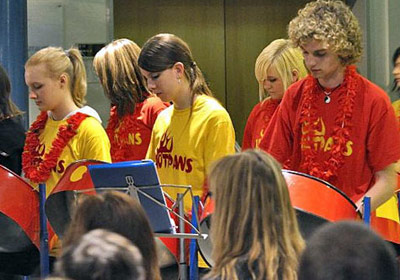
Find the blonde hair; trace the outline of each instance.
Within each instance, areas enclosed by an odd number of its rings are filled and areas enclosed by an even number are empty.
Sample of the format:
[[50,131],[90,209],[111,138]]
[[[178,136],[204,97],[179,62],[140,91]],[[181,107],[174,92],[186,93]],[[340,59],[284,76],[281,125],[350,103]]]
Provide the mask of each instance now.
[[323,0],[319,0],[306,4],[305,8],[299,10],[297,17],[290,22],[288,32],[290,38],[296,46],[303,44],[312,39],[323,41],[327,42],[332,51],[336,53],[341,61],[342,65],[346,66],[357,62],[361,56],[362,52],[362,36],[360,27],[357,19],[348,6],[341,1]]
[[304,65],[302,53],[300,49],[292,46],[291,45],[289,40],[281,39],[277,39],[272,42],[266,47],[262,51],[256,59],[255,68],[255,75],[259,85],[259,97],[261,102],[267,95],[265,91],[263,83],[266,77],[268,70],[271,66],[275,68],[282,81],[284,92],[294,82],[293,77],[293,71],[296,70],[300,79],[307,75],[307,71]]
[[119,116],[123,116],[134,112],[136,103],[143,102],[146,98],[148,92],[144,78],[142,76],[137,62],[140,51],[140,47],[135,43],[128,39],[120,39],[112,42],[100,50],[96,55],[94,59],[93,64],[96,73],[99,78],[104,90],[105,94],[110,101],[112,105],[115,105]]
[[286,183],[283,177],[279,163],[269,155],[260,150],[248,150],[244,152],[222,158],[212,167],[209,178],[209,183],[215,197],[215,210],[212,217],[211,232],[213,243],[213,258],[215,265],[210,273],[209,277],[221,277],[221,279],[238,279],[235,267],[245,257],[248,270],[253,275],[253,279],[284,279],[289,280],[297,278],[298,259],[304,247],[304,242],[299,231],[294,209],[292,208]]
[[60,75],[65,74],[68,76],[69,88],[74,102],[76,106],[81,107],[87,103],[85,99],[87,87],[86,78],[86,72],[82,57],[78,49],[74,48],[71,48],[65,51],[59,47],[47,47],[40,50],[31,56],[25,64],[25,68],[41,64],[45,64],[48,71],[49,77],[57,79]]

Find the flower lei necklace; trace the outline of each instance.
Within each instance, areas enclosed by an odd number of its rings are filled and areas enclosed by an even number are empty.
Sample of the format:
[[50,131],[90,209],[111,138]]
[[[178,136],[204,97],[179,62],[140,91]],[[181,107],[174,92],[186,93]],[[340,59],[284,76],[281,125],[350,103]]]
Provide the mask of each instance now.
[[316,162],[317,150],[313,148],[314,144],[315,133],[318,129],[317,109],[315,106],[319,90],[320,91],[317,80],[311,76],[308,76],[305,86],[305,97],[300,117],[300,122],[305,133],[302,137],[301,145],[308,148],[302,149],[303,161],[300,168],[311,175],[327,181],[331,183],[335,182],[337,175],[337,171],[344,165],[344,154],[346,150],[346,143],[350,138],[350,131],[352,126],[351,122],[355,100],[357,83],[355,66],[348,66],[345,71],[345,75],[343,84],[343,88],[347,92],[342,94],[338,101],[340,105],[338,112],[335,118],[335,126],[333,130],[332,137],[333,141],[330,152],[330,157],[322,163]]
[[47,112],[41,112],[34,123],[31,126],[26,135],[26,140],[22,157],[23,170],[26,178],[27,178],[33,182],[38,183],[45,182],[49,177],[52,169],[55,167],[62,152],[72,137],[73,137],[77,134],[77,130],[84,119],[86,119],[87,115],[79,112],[68,118],[66,125],[61,125],[58,130],[56,138],[53,140],[51,149],[41,158],[39,154],[39,149],[40,142],[39,137],[40,133],[45,127],[48,117]]
[[129,143],[129,133],[136,130],[137,125],[136,116],[141,110],[141,106],[143,106],[143,102],[141,102],[136,104],[135,110],[133,114],[127,114],[120,118],[117,113],[116,106],[112,106],[110,113],[110,118],[106,130],[111,146],[111,152],[112,162],[119,162],[129,160],[129,154],[132,154],[131,150],[131,146]]

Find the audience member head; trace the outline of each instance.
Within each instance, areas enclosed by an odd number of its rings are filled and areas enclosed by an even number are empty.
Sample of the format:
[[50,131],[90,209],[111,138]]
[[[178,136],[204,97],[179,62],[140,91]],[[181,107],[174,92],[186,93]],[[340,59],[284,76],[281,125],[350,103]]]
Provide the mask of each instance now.
[[398,47],[395,51],[392,59],[394,68],[393,69],[394,82],[393,86],[393,90],[400,90],[400,47]]
[[301,258],[299,270],[299,280],[369,280],[393,280],[398,279],[398,269],[394,251],[391,246],[365,225],[360,222],[352,222],[348,221],[324,225],[315,232],[308,241],[305,249]]
[[303,62],[303,56],[301,50],[290,45],[290,40],[278,39],[272,42],[266,47],[262,51],[258,57],[255,64],[255,75],[259,85],[259,92],[260,102],[268,95],[275,99],[281,99],[286,90],[291,84],[307,75],[307,71]]
[[213,243],[213,259],[215,263],[210,274],[211,277],[220,276],[224,279],[236,279],[235,265],[245,256],[249,271],[257,267],[257,279],[296,279],[296,274],[298,263],[298,258],[304,246],[304,242],[299,231],[295,213],[291,204],[287,186],[279,164],[274,158],[260,150],[247,150],[244,152],[228,156],[217,161],[210,171],[209,184],[215,199],[215,210],[212,217],[211,232]]
[[0,120],[5,118],[22,114],[22,113],[12,101],[10,97],[11,93],[11,83],[8,75],[5,69],[0,65]]
[[[48,47],[38,51],[29,58],[25,65],[25,77],[27,84],[32,92],[36,95],[53,89],[45,88],[51,86],[46,82],[48,78],[50,81],[60,83],[60,87],[65,85],[66,90],[70,96],[58,96],[52,95],[51,100],[42,99],[38,105],[38,106],[41,111],[48,110],[53,110],[60,102],[64,102],[68,98],[72,98],[72,100],[77,107],[82,107],[86,102],[85,98],[87,85],[86,82],[86,72],[82,57],[78,49],[72,48],[64,51],[62,48],[56,47]],[[30,94],[30,98],[35,99],[38,97],[35,97]],[[59,103],[53,104],[57,101]]]
[[128,39],[118,39],[103,47],[94,57],[93,65],[96,73],[99,78],[104,90],[106,97],[110,100],[111,104],[116,106],[117,112],[120,117],[134,112],[136,103],[142,102],[146,99],[147,93],[146,83],[140,71],[137,61],[140,51],[139,45]]
[[357,19],[348,6],[343,1],[335,0],[318,0],[310,2],[302,9],[298,11],[298,16],[289,23],[288,34],[295,46],[301,46],[307,44],[313,40],[327,44],[330,50],[337,54],[343,66],[353,64],[358,61],[362,53],[362,39],[361,30]]
[[83,197],[79,202],[75,210],[68,230],[63,241],[63,245],[68,247],[88,231],[100,228],[109,230],[117,233],[127,238],[138,247],[144,258],[143,264],[146,272],[146,279],[151,280],[160,279],[160,272],[158,266],[158,262],[154,237],[150,224],[146,215],[139,202],[126,194],[120,192],[113,191],[91,196],[91,195]]
[[195,62],[190,49],[186,42],[177,36],[172,34],[159,34],[150,38],[143,46],[139,56],[138,62],[143,74],[147,80],[147,84],[150,90],[157,94],[157,91],[163,89],[163,94],[158,96],[165,102],[176,101],[179,96],[174,96],[187,89],[187,86],[191,93],[192,102],[195,95],[199,95],[203,94],[213,96],[208,86],[199,67]]
[[57,261],[55,267],[55,274],[62,277],[66,277],[75,280],[145,280],[145,272],[142,263],[142,256],[138,248],[131,243],[128,239],[118,234],[101,229],[96,229],[85,234],[77,240],[77,242],[64,249],[62,254]]

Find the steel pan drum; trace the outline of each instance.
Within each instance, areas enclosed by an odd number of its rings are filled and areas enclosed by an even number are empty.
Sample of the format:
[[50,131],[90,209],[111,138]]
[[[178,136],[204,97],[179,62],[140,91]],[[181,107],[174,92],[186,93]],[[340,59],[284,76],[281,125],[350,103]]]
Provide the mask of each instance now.
[[[328,222],[332,222],[349,219],[357,219],[358,217],[355,204],[342,192],[330,184],[322,180],[309,175],[298,172],[286,170],[281,170],[284,176],[287,184],[292,205],[295,208],[300,230],[303,238],[307,240],[310,236],[318,227]],[[213,261],[211,257],[212,249],[212,242],[209,236],[206,240],[198,240],[199,250],[208,265],[213,266]],[[206,210],[200,225],[200,230],[202,233],[209,234],[212,217],[213,207],[213,203],[210,203],[211,206]]]
[[39,249],[39,204],[38,193],[22,178],[6,168],[0,165],[0,253],[21,252],[31,248],[33,244]]
[[40,228],[39,223],[39,202],[38,193],[24,180],[19,176],[8,169],[0,165],[0,272],[14,274],[29,275],[38,267],[40,258],[39,251],[40,236],[39,233]]
[[104,164],[105,162],[94,160],[80,160],[70,164],[48,197],[45,204],[45,211],[48,218],[49,222],[58,236],[62,238],[71,220],[72,210],[76,203],[76,199],[80,192],[92,195],[96,194],[95,188],[88,170],[88,165]]
[[296,211],[298,222],[303,238],[308,239],[308,238],[316,228],[327,222],[333,222],[343,220],[353,220],[358,218],[358,215],[356,211],[356,206],[353,201],[349,198],[341,191],[329,183],[323,180],[310,175],[294,171],[286,170],[281,170],[288,186],[291,202]]

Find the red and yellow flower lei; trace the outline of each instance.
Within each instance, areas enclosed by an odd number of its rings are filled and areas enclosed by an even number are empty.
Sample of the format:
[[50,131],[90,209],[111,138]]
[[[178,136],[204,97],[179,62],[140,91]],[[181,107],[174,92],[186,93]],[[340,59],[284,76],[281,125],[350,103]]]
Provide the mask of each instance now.
[[137,125],[136,116],[140,113],[143,102],[136,104],[135,110],[133,114],[127,114],[120,118],[117,113],[116,106],[112,106],[110,113],[110,118],[106,130],[111,146],[111,152],[112,162],[119,162],[123,161],[130,160],[129,155],[132,154],[132,147],[129,143],[129,134],[136,130]]
[[303,158],[301,165],[301,169],[311,175],[327,181],[334,184],[337,177],[337,171],[344,165],[344,155],[346,151],[346,144],[350,139],[350,131],[352,126],[351,122],[355,101],[357,82],[355,66],[348,66],[345,71],[344,83],[342,89],[347,91],[341,95],[339,101],[340,107],[335,119],[335,126],[332,135],[333,143],[330,152],[330,157],[325,161],[321,163],[316,161],[317,150],[314,147],[315,132],[318,131],[318,123],[316,103],[316,99],[320,90],[316,79],[308,75],[305,87],[305,97],[300,118],[300,122],[303,127],[304,134],[301,141]]
[[22,156],[22,164],[25,177],[31,181],[37,183],[46,182],[50,175],[52,169],[55,167],[62,152],[72,137],[76,135],[79,127],[83,120],[86,119],[87,115],[79,112],[75,114],[67,119],[67,125],[60,125],[56,138],[53,140],[51,149],[41,158],[38,151],[40,143],[39,136],[41,132],[45,127],[48,117],[47,112],[41,112],[40,114],[30,128],[26,135],[26,139],[24,149]]

